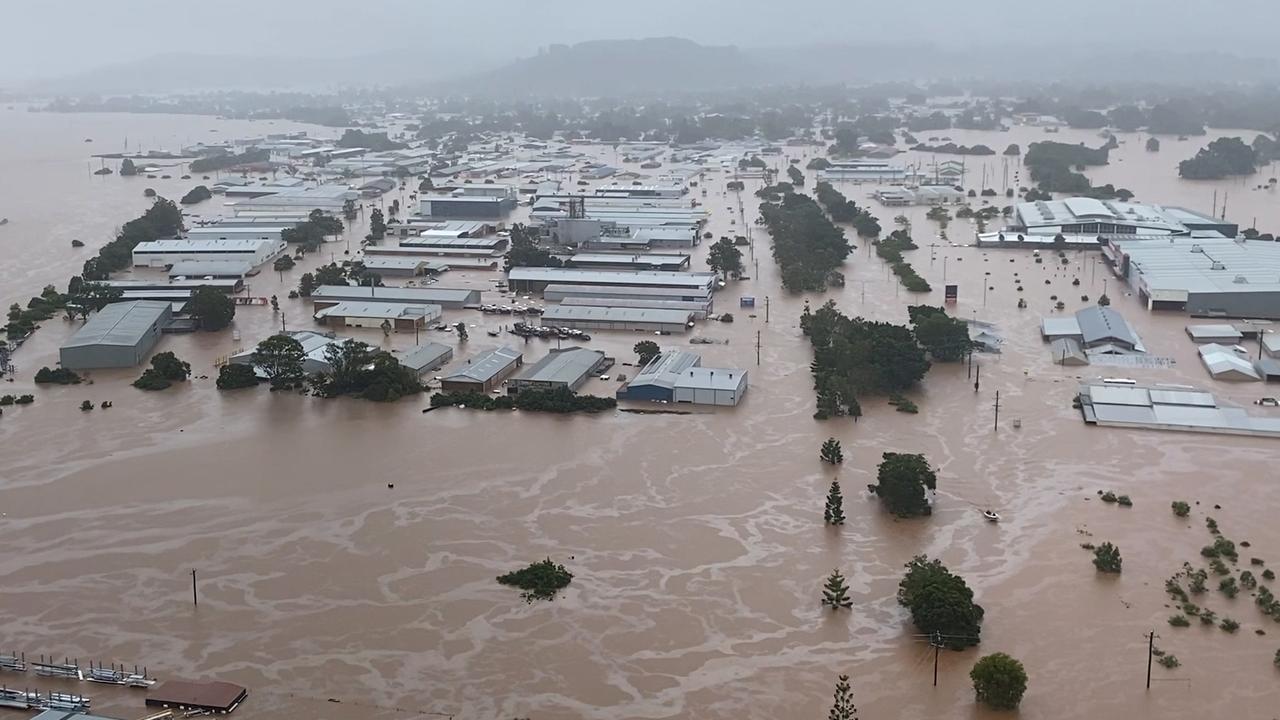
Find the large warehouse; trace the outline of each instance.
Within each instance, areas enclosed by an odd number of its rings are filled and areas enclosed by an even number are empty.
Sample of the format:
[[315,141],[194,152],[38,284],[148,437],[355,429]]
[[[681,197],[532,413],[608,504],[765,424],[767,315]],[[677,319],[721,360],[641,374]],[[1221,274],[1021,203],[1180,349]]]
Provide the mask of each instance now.
[[540,291],[552,284],[636,287],[654,287],[677,288],[695,293],[708,292],[714,288],[719,275],[709,272],[663,272],[637,271],[633,272],[559,268],[531,267],[515,267],[508,272],[508,284],[515,291]]
[[420,197],[419,215],[430,218],[458,218],[488,220],[500,219],[515,209],[517,202],[517,193],[512,187],[504,185],[487,184],[464,186],[446,194],[433,194]]
[[1022,232],[1039,235],[1054,235],[1060,233],[1067,235],[1159,235],[1189,237],[1205,235],[1232,238],[1238,234],[1238,225],[1197,212],[1178,207],[1100,200],[1083,197],[1074,197],[1058,200],[1016,203],[1013,220],[1006,232]]
[[440,318],[442,311],[439,305],[360,301],[344,301],[318,309],[314,314],[314,319],[326,325],[340,327],[380,328],[385,323],[389,323],[392,329],[409,331],[425,328],[427,324]]
[[548,355],[532,365],[525,367],[507,381],[509,395],[528,389],[548,390],[562,388],[575,391],[606,365],[607,358],[603,352],[574,346],[566,348],[551,350]]
[[586,330],[621,330],[655,332],[685,332],[693,320],[693,312],[682,310],[638,308],[576,306],[559,305],[547,308],[541,316],[540,321],[543,326],[576,328]]
[[[570,297],[583,298],[605,298],[674,301],[706,303],[709,310],[713,296],[711,287],[693,289],[685,288],[644,287],[600,285],[577,285],[556,283],[549,285],[543,290],[543,298],[549,302],[562,302]],[[607,305],[611,303],[597,303]]]
[[467,364],[454,373],[443,378],[441,382],[441,390],[448,393],[461,392],[477,392],[486,393],[492,391],[510,374],[523,365],[523,357],[520,352],[508,346],[502,346],[493,350],[482,353],[468,360]]
[[1110,241],[1103,250],[1118,272],[1151,310],[1180,310],[1194,316],[1236,318],[1280,319],[1280,243],[1256,240],[1199,239],[1180,243],[1157,241]]
[[315,287],[310,298],[317,310],[344,301],[367,301],[438,305],[446,309],[459,309],[480,303],[480,290],[433,287],[384,287],[354,286],[326,286]]
[[619,400],[669,402],[728,406],[735,406],[740,402],[748,387],[748,378],[746,370],[701,367],[701,358],[698,354],[682,351],[666,351],[645,365],[632,380],[617,391],[616,396]]
[[284,240],[274,240],[250,238],[235,239],[181,240],[173,239],[142,242],[135,246],[132,252],[134,266],[159,268],[171,266],[183,261],[235,261],[249,264],[256,267],[265,263],[288,248]]
[[74,370],[133,367],[141,363],[156,345],[164,328],[168,325],[172,318],[171,304],[167,302],[142,300],[109,304],[89,319],[60,349],[60,363],[63,368]]

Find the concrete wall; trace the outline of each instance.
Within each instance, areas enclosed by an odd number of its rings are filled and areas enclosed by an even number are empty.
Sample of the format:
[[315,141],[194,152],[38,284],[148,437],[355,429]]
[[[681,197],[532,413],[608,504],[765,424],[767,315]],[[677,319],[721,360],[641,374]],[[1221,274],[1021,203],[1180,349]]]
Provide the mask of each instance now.
[[1272,319],[1280,319],[1280,292],[1250,292],[1248,293],[1193,293],[1189,295],[1186,307],[1187,312],[1194,316]]

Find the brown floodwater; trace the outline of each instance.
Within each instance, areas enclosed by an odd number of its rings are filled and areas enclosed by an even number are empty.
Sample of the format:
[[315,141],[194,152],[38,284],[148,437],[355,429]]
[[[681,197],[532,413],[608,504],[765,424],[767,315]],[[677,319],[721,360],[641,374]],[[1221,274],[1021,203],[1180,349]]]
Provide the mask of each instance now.
[[[159,677],[218,677],[251,687],[244,718],[395,718],[413,714],[465,718],[821,717],[838,673],[849,673],[862,717],[997,717],[976,707],[966,673],[980,654],[1003,650],[1023,660],[1032,679],[1020,715],[1026,718],[1272,717],[1280,711],[1280,677],[1270,660],[1280,645],[1280,626],[1261,616],[1245,593],[1231,601],[1215,591],[1198,602],[1243,623],[1235,636],[1210,627],[1171,628],[1163,582],[1210,540],[1202,519],[1211,512],[1229,538],[1253,544],[1241,553],[1280,564],[1274,440],[1090,428],[1070,406],[1076,378],[1103,375],[1196,384],[1244,404],[1267,392],[1262,386],[1215,383],[1203,371],[1178,315],[1151,315],[1111,285],[1111,296],[1154,353],[1177,361],[1168,369],[1061,368],[1052,364],[1037,330],[1056,293],[1073,311],[1101,293],[1105,275],[1089,255],[1073,255],[1071,266],[1035,265],[1026,253],[928,244],[938,227],[910,208],[919,249],[908,258],[936,290],[911,298],[861,242],[846,265],[846,288],[798,297],[781,291],[763,232],[753,232],[758,271],[719,293],[719,307],[738,316],[732,325],[704,323],[693,333],[729,342],[697,347],[708,364],[748,367],[752,389],[738,408],[682,414],[569,417],[449,409],[422,415],[426,397],[386,405],[213,388],[214,361],[281,326],[269,307],[239,308],[232,333],[167,336],[161,346],[192,362],[198,378],[161,394],[129,388],[137,370],[93,372],[91,385],[35,389],[30,378],[77,325],[54,318],[16,356],[20,377],[3,392],[36,392],[36,405],[6,410],[0,424],[0,649],[146,665]],[[174,116],[50,115],[0,111],[0,216],[0,301],[22,301],[49,281],[61,285],[119,224],[141,212],[143,186],[179,196],[191,182],[90,176],[86,155],[115,148],[118,136],[166,144],[268,132],[291,126]],[[943,276],[961,286],[955,314],[995,322],[1006,339],[1004,354],[980,357],[979,391],[963,365],[936,365],[916,392],[917,416],[867,398],[862,419],[814,422],[808,346],[796,323],[803,304],[834,299],[848,313],[905,322],[908,303],[941,304]],[[903,564],[918,552],[940,557],[969,581],[987,614],[980,648],[941,656],[938,688],[932,687],[932,656],[893,597]],[[1133,133],[1094,178],[1130,187],[1143,199],[1208,209],[1213,189],[1230,194],[1228,216],[1273,232],[1280,222],[1273,195],[1238,181],[1187,183],[1172,168],[1205,138],[1146,153]],[[894,521],[863,492],[883,451],[923,452],[939,470],[938,512],[923,521]],[[493,577],[548,555],[569,566],[576,578],[556,602],[526,605]],[[312,327],[305,303],[283,299],[302,271],[329,257],[314,257],[282,278],[269,271],[252,279],[252,295],[279,294],[288,327]],[[140,694],[71,683],[95,699],[95,710],[126,717],[143,714]],[[850,578],[854,607],[836,615],[819,608],[820,584],[834,567]],[[712,233],[736,233],[722,172],[707,172]],[[1108,540],[1123,549],[1124,574],[1100,578],[1079,543]],[[1145,690],[1146,631],[1183,663]],[[844,485],[848,523],[838,530],[822,526],[823,495],[834,476]],[[482,332],[502,319],[453,310],[445,318],[476,324],[457,359],[497,343]],[[1009,133],[946,132],[958,143],[1027,144],[1045,135],[1024,127]],[[589,343],[629,362],[637,334],[600,332]],[[818,462],[817,446],[830,435],[842,440],[847,461],[837,471]],[[442,285],[484,288],[492,301],[491,272],[448,273]],[[355,330],[348,333],[392,350],[412,346],[413,337]],[[769,321],[735,307],[739,295],[769,296]],[[1134,498],[1132,509],[1103,505],[1094,493],[1107,488]],[[1189,520],[1177,520],[1168,509],[1175,498],[1199,503]],[[966,243],[974,226],[955,220],[947,230],[953,242]],[[114,401],[111,410],[79,411],[83,399]],[[612,393],[618,383],[592,380],[586,391]],[[200,606],[189,598],[192,568],[200,579]],[[535,359],[552,344],[533,339],[525,355]],[[901,210],[872,206],[887,227]],[[1005,517],[992,526],[978,512],[989,506]],[[1101,139],[1065,130],[1053,139]],[[844,187],[860,203],[870,187]],[[216,213],[218,198],[194,210]]]

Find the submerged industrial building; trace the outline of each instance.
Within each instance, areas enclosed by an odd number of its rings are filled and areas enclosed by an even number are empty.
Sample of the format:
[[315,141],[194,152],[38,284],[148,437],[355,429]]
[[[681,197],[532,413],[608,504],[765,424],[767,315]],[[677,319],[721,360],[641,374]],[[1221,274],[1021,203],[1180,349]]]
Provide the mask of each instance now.
[[1217,238],[1186,241],[1155,240],[1127,241],[1116,239],[1107,242],[1102,251],[1117,273],[1151,310],[1173,310],[1204,317],[1280,319],[1280,243],[1271,241]]
[[701,358],[698,354],[682,351],[667,351],[647,363],[634,378],[619,389],[616,394],[618,400],[647,401],[728,406],[736,406],[746,393],[748,385],[747,371],[733,368],[707,368],[701,366]]
[[162,301],[139,300],[113,303],[106,306],[90,318],[59,350],[60,363],[63,368],[74,370],[133,367],[143,362],[158,342],[164,329],[172,320],[171,303]]

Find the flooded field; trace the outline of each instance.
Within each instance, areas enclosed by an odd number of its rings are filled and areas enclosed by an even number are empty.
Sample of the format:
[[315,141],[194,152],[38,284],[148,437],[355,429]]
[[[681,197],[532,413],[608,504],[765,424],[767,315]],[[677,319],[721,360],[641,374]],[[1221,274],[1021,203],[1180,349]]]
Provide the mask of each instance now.
[[[681,414],[560,417],[447,409],[423,415],[426,396],[389,405],[213,388],[214,361],[282,324],[269,307],[241,307],[231,333],[167,336],[162,342],[202,376],[161,394],[129,388],[138,370],[92,372],[93,385],[33,389],[32,377],[76,326],[54,318],[16,356],[20,377],[3,392],[35,392],[38,402],[0,417],[0,649],[147,665],[159,677],[217,677],[250,686],[244,718],[634,718],[823,717],[837,673],[849,673],[862,717],[989,717],[973,703],[967,672],[979,655],[1002,650],[1022,659],[1031,678],[1021,718],[1270,717],[1280,705],[1280,679],[1270,660],[1280,646],[1280,626],[1262,617],[1245,594],[1231,601],[1215,592],[1203,604],[1243,623],[1234,636],[1211,627],[1169,628],[1163,582],[1210,540],[1202,519],[1211,512],[1229,538],[1253,544],[1241,554],[1280,564],[1280,494],[1274,483],[1278,444],[1258,439],[1087,428],[1071,405],[1076,379],[1100,370],[1054,366],[1037,327],[1056,293],[1072,312],[1100,294],[1107,275],[1090,254],[1072,254],[1070,265],[1034,264],[1028,253],[930,244],[938,226],[908,207],[919,249],[908,258],[935,290],[912,298],[861,241],[845,267],[846,288],[798,297],[782,292],[763,232],[755,231],[751,277],[719,292],[716,306],[738,316],[733,324],[702,323],[693,333],[729,342],[698,347],[708,364],[749,368],[752,388],[739,408]],[[35,115],[0,111],[0,134],[25,140],[0,146],[0,216],[0,299],[6,306],[72,275],[121,222],[140,214],[144,186],[177,197],[195,182],[92,177],[85,157],[115,147],[115,137],[227,137],[275,131],[280,125],[159,116]],[[867,398],[861,420],[814,421],[808,346],[797,325],[803,305],[833,299],[848,313],[905,323],[908,303],[942,304],[943,278],[961,286],[955,314],[994,322],[1006,340],[1003,355],[979,356],[980,388],[962,365],[935,365],[913,398],[918,416]],[[932,656],[893,597],[903,564],[919,552],[939,557],[967,579],[987,613],[981,646],[942,655],[938,688],[932,688]],[[1208,139],[1174,142],[1149,155],[1134,133],[1091,178],[1134,189],[1140,199],[1209,210],[1214,188],[1229,196],[1228,217],[1273,233],[1280,226],[1274,194],[1247,189],[1254,182],[1189,183],[1177,180],[1175,166]],[[1150,315],[1111,280],[1110,295],[1153,353],[1175,359],[1173,367],[1123,370],[1135,379],[1200,385],[1245,405],[1264,393],[1263,386],[1214,384],[1203,370],[1179,315]],[[940,471],[937,513],[924,521],[893,521],[863,491],[884,451],[923,452]],[[576,579],[554,603],[526,605],[493,577],[547,555],[568,566]],[[312,327],[307,304],[284,299],[300,274],[326,255],[283,275],[265,272],[251,280],[251,295],[278,295],[289,328]],[[1003,147],[1042,139],[1101,141],[1096,135],[1022,128],[1010,133],[947,132],[955,142]],[[704,179],[714,235],[739,233],[744,224],[717,168]],[[819,608],[820,584],[834,567],[850,578],[854,609],[834,615]],[[95,698],[94,710],[127,718],[144,714],[139,694],[75,686]],[[1124,574],[1099,578],[1079,543],[1107,540],[1122,548]],[[1146,634],[1183,663],[1145,690]],[[456,359],[498,344],[482,332],[502,319],[453,310],[445,318],[477,324]],[[822,526],[822,498],[837,475],[845,488],[847,524],[837,531]],[[629,363],[638,334],[599,332],[590,343]],[[491,273],[449,272],[440,285],[481,288],[493,302]],[[842,440],[847,460],[837,473],[818,461],[818,446],[830,435]],[[347,333],[383,347],[409,348],[414,338],[353,329]],[[740,295],[769,296],[769,319],[736,308]],[[1134,508],[1102,505],[1094,493],[1108,489],[1132,496]],[[1185,521],[1168,511],[1177,499],[1201,503]],[[953,220],[947,234],[959,246],[975,226]],[[871,206],[887,229],[903,209]],[[862,204],[872,187],[845,185],[841,190]],[[114,402],[111,410],[79,411],[83,399]],[[618,383],[592,380],[585,392],[612,393]],[[200,577],[200,607],[190,600],[191,569]],[[749,224],[756,205],[751,182],[743,198]],[[993,526],[978,511],[989,506],[1005,517]],[[555,345],[532,339],[527,360]],[[660,344],[684,347],[688,338],[670,335]]]

